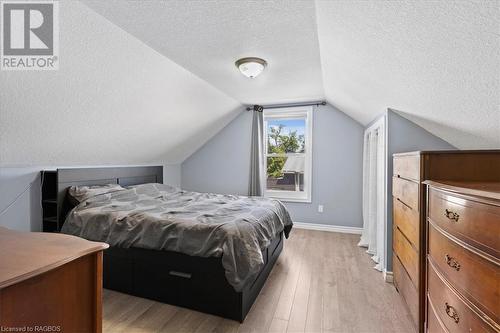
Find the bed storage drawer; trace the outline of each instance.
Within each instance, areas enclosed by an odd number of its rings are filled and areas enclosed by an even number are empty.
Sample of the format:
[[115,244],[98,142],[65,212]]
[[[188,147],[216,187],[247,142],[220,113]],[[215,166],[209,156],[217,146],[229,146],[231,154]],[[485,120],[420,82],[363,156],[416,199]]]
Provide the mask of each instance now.
[[[283,247],[283,235],[282,233],[278,235],[271,241],[271,243],[263,252],[263,256],[264,266],[265,266],[271,261],[275,260],[278,253],[279,254],[280,253]],[[264,270],[260,270],[262,271],[255,277],[254,281],[247,286],[247,287],[251,288],[254,284],[258,283],[259,279],[260,278],[262,274],[266,274]]]
[[[173,252],[168,252],[168,258],[164,258],[165,252],[136,249],[136,258],[134,268],[134,293],[150,299],[160,300],[169,300],[170,303],[210,313],[218,313],[225,310],[229,307],[237,308],[239,299],[233,292],[233,287],[227,283],[220,258],[204,258],[201,262],[195,257]],[[209,304],[216,293],[219,298],[217,304],[211,304],[209,308],[204,305]],[[163,261],[162,266],[157,264]]]
[[104,287],[126,293],[208,313],[239,321],[243,321],[259,293],[281,252],[284,241],[282,233],[274,238],[271,243],[263,252],[264,264],[261,270],[254,280],[246,285],[241,292],[236,292],[226,279],[220,258],[203,258],[170,251],[163,251],[132,248],[110,248],[104,255]]
[[[220,258],[199,258],[169,251],[159,251],[131,248],[127,249],[117,248],[111,248],[105,253],[104,268],[104,287],[138,296],[181,306],[213,314],[234,313],[233,319],[240,320],[236,313],[237,309],[241,309],[241,302],[239,296],[226,281]],[[213,301],[215,294],[218,302]],[[126,285],[123,280],[127,281]]]

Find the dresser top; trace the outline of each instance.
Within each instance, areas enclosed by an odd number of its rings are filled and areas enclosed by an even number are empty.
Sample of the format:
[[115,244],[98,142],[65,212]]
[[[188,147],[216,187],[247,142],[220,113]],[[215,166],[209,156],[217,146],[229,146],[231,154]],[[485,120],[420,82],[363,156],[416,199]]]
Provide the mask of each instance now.
[[54,269],[83,256],[106,249],[108,246],[106,243],[92,242],[78,237],[62,234],[31,232],[22,232],[10,230],[0,226],[0,289],[22,281]]
[[396,157],[399,156],[415,155],[419,155],[446,154],[500,154],[500,149],[488,150],[460,150],[456,149],[458,150],[429,150],[413,151],[407,152],[395,153],[392,155]]
[[468,195],[472,196],[485,198],[489,199],[500,200],[500,182],[478,182],[456,181],[426,181],[423,183],[432,187],[460,194]]

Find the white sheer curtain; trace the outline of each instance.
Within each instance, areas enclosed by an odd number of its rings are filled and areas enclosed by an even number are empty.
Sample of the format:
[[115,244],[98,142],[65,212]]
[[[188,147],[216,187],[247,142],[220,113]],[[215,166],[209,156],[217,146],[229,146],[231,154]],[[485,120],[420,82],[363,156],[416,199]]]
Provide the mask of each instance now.
[[376,264],[374,268],[380,271],[384,270],[385,264],[385,162],[385,141],[383,124],[373,126],[365,131],[363,158],[363,229],[360,241],[357,246],[366,247],[373,260]]

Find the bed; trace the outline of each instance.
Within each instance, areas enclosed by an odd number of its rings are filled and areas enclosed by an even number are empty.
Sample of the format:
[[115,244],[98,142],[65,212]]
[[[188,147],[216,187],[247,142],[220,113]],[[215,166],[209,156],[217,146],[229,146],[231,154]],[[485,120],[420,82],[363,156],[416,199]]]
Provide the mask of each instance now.
[[[175,187],[163,185],[161,167],[141,168],[128,167],[120,168],[58,169],[58,200],[62,200],[60,219],[65,221],[61,231],[88,239],[106,241],[112,246],[104,254],[103,282],[105,288],[217,315],[242,322],[250,309],[283,248],[283,243],[292,226],[288,213],[282,204],[275,200],[184,191]],[[74,186],[120,184],[123,189],[93,196],[75,204],[74,196],[68,196],[68,189]]]

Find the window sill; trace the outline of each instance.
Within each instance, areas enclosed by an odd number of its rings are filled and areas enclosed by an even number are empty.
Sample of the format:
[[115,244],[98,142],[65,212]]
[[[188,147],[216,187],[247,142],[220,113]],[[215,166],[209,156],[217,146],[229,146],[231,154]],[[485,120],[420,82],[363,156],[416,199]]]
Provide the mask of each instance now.
[[283,202],[302,203],[312,203],[312,200],[310,199],[292,198],[286,198],[274,196],[264,196],[267,197],[267,198],[279,200]]

